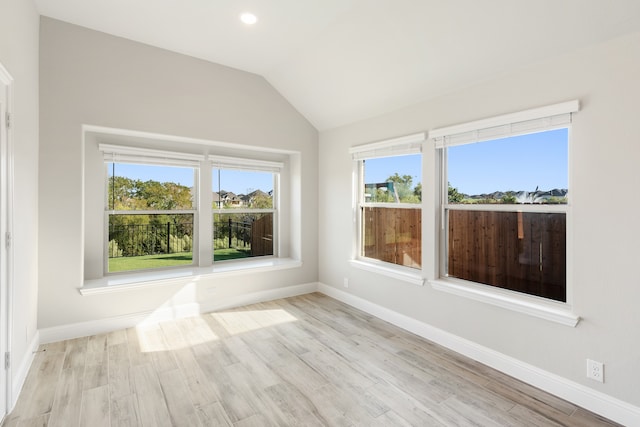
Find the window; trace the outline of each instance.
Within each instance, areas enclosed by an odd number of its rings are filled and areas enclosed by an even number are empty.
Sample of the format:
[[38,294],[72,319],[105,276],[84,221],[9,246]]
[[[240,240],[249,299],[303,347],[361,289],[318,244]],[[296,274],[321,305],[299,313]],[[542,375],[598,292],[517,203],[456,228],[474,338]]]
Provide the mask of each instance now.
[[121,290],[141,286],[157,286],[191,277],[223,276],[241,273],[299,268],[302,264],[302,154],[296,151],[203,140],[84,125],[83,200],[83,295]]
[[194,239],[197,243],[196,201],[197,183],[197,167],[196,159],[189,160],[165,159],[138,153],[133,155],[120,152],[109,146],[102,146],[107,172],[105,221],[107,230],[105,267],[108,273],[190,265],[194,263]]
[[[208,156],[212,179],[206,181],[201,179],[200,167],[206,156],[100,144],[106,166],[106,195],[105,224],[107,237],[105,241],[105,271],[109,273],[191,265],[210,265],[211,263],[250,257],[278,256],[278,225],[279,181],[284,162],[215,156]],[[203,201],[211,200],[211,210],[203,211],[197,205]],[[208,199],[198,193],[198,189],[212,196]],[[202,224],[202,220],[209,221],[208,226]],[[208,256],[208,263],[202,256]]]
[[420,134],[352,148],[351,152],[356,165],[358,179],[356,191],[358,217],[357,244],[357,258],[375,262],[380,262],[419,270],[422,266],[422,212],[421,208],[422,194],[422,162],[421,147],[425,135]]
[[569,128],[572,112],[577,111],[577,101],[432,132],[437,148],[441,149],[442,169],[441,204],[440,277],[477,283],[563,303],[567,302],[567,246],[566,241],[569,192]]
[[213,212],[213,261],[220,261],[251,257],[271,256],[275,254],[276,243],[274,239],[277,220],[276,214],[279,174],[282,164],[273,162],[256,162],[248,163],[239,159],[219,158],[214,161],[212,177],[213,198],[212,202]]

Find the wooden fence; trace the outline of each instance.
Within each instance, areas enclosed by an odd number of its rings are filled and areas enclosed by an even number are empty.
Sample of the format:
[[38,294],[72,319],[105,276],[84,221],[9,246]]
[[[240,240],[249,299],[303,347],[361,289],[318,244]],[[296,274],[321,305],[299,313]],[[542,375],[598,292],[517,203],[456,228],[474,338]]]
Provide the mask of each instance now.
[[273,255],[273,214],[266,214],[253,221],[251,227],[251,256],[260,256]]
[[448,264],[448,275],[454,277],[544,297],[560,301],[566,301],[566,215],[562,213],[534,213],[455,210],[449,210]]
[[421,209],[366,207],[363,211],[363,238],[364,244],[363,251],[365,256],[383,261],[414,268],[421,268]]

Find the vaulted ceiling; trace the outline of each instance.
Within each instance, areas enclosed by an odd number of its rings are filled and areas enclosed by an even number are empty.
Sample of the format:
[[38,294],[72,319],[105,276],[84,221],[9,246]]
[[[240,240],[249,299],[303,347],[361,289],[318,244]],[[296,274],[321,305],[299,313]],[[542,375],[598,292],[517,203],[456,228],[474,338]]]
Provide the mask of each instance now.
[[[640,1],[636,0],[34,0],[42,15],[261,75],[266,79],[319,130],[325,130],[392,111],[466,87],[500,74],[508,73],[537,61],[640,30]],[[259,17],[256,25],[248,26],[239,21],[239,15],[247,10]]]

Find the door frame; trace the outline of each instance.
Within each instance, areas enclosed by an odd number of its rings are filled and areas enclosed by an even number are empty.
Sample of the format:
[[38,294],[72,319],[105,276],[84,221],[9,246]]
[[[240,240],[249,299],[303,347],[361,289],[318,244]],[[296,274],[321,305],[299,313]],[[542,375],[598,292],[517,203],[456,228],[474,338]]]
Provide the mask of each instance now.
[[[12,363],[5,369],[5,355],[1,351],[11,354],[13,307],[12,301],[13,295],[13,244],[10,239],[13,234],[13,187],[14,171],[13,166],[14,162],[13,143],[13,127],[11,123],[7,127],[6,118],[3,114],[0,118],[3,122],[2,129],[6,129],[6,138],[0,137],[0,157],[2,162],[0,166],[0,309],[0,356],[0,368],[4,372],[6,384],[6,392],[5,413],[0,415],[0,419],[7,415],[14,406],[13,386]],[[12,120],[13,104],[12,93],[13,77],[0,62],[0,82],[6,87],[6,99],[5,112],[9,114]]]

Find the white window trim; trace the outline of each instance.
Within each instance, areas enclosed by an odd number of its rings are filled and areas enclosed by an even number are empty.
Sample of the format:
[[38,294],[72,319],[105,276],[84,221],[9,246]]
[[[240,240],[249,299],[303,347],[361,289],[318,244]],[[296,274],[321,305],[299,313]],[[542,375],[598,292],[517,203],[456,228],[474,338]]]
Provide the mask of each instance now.
[[387,157],[414,154],[418,154],[422,152],[422,147],[427,138],[426,133],[418,133],[397,138],[371,143],[363,144],[349,148],[349,152],[352,156],[353,160],[361,160],[373,158]]
[[226,156],[209,155],[208,159],[212,166],[210,167],[222,169],[232,169],[259,172],[268,172],[279,173],[284,166],[283,162],[277,162],[245,158],[230,157]]
[[363,182],[362,160],[416,154],[422,154],[424,145],[426,141],[426,133],[416,133],[411,135],[355,146],[349,149],[353,162],[353,180],[352,184],[353,201],[352,205],[354,229],[352,245],[352,255],[349,261],[352,267],[386,276],[418,286],[423,286],[425,279],[423,275],[424,268],[416,269],[381,261],[376,259],[365,257],[361,255],[362,228],[360,210],[364,207],[377,207],[415,209],[423,209],[422,204],[392,203],[365,203],[361,187]]
[[182,267],[128,272],[124,274],[114,274],[97,279],[84,281],[83,287],[79,289],[80,294],[84,296],[137,290],[143,288],[185,284],[185,281],[196,282],[205,279],[215,278],[214,279],[250,273],[258,273],[290,269],[301,268],[303,264],[302,261],[289,258],[262,257],[258,259],[235,261],[229,261],[206,267]]
[[[89,141],[96,141],[96,148],[102,146],[102,158],[107,151],[111,162],[115,153],[117,162],[140,162],[136,156],[145,156],[145,164],[158,164],[197,167],[202,175],[208,170],[212,160],[224,159],[226,164],[233,163],[242,170],[275,171],[284,172],[287,178],[285,218],[301,212],[299,187],[301,178],[301,153],[297,151],[191,138],[90,125],[83,125],[83,145]],[[220,277],[302,267],[299,221],[292,219],[284,225],[286,241],[280,242],[284,247],[284,251],[275,256],[218,262],[214,265],[203,265],[202,259],[199,266],[190,266],[143,270],[110,274],[105,275],[103,268],[101,278],[85,278],[79,292],[84,295],[175,283],[182,283],[186,280],[197,280],[207,277]],[[185,152],[181,149],[174,151],[173,146],[167,150],[149,149],[139,145],[144,144],[154,144],[158,142],[166,147],[177,144],[184,144]],[[205,153],[213,149],[228,153],[238,153],[238,157],[230,157],[202,154],[193,154],[194,150]],[[199,197],[198,206],[210,206],[211,198]],[[287,159],[283,161],[261,160],[274,156]],[[276,223],[273,230],[280,237],[280,230],[274,228],[281,225]],[[277,173],[276,185],[280,186],[280,173]],[[199,234],[211,232],[200,228]],[[83,219],[83,236],[87,233]],[[121,145],[122,140],[126,141],[126,145]],[[85,258],[88,252],[84,251]]]
[[126,163],[135,163],[157,165],[199,167],[201,162],[205,159],[204,155],[186,153],[151,149],[128,146],[105,144],[98,144],[99,151],[103,152],[105,162]]
[[417,273],[419,270],[384,262],[377,260],[363,257],[359,259],[353,259],[349,261],[351,266],[362,270],[371,272],[386,276],[401,281],[414,285],[419,286],[424,286],[425,279],[422,275]]
[[485,141],[538,132],[564,127],[571,122],[571,114],[579,111],[580,104],[578,100],[566,102],[494,117],[437,129],[429,131],[428,136],[435,144],[436,148]]
[[573,313],[570,306],[564,303],[555,303],[550,300],[506,290],[473,282],[449,278],[444,279],[428,280],[433,289],[456,295],[497,306],[502,308],[548,320],[575,328],[581,318]]
[[[572,304],[571,243],[571,205],[503,205],[499,206],[485,205],[484,206],[449,204],[446,198],[447,190],[446,161],[444,154],[440,153],[441,182],[439,186],[440,198],[440,219],[439,236],[432,237],[436,256],[433,262],[434,278],[430,278],[429,282],[434,289],[507,309],[573,327],[579,323],[580,317],[573,312]],[[446,234],[444,227],[445,212],[448,208],[466,210],[489,210],[535,212],[564,212],[567,216],[567,261],[566,302],[559,302],[549,299],[464,280],[444,276],[444,260],[447,256],[444,241]],[[439,151],[450,146],[472,143],[552,130],[559,128],[570,128],[571,115],[579,110],[579,101],[575,100],[562,103],[433,130],[429,132],[429,138],[433,145],[434,150]],[[571,178],[568,184],[571,188]]]

